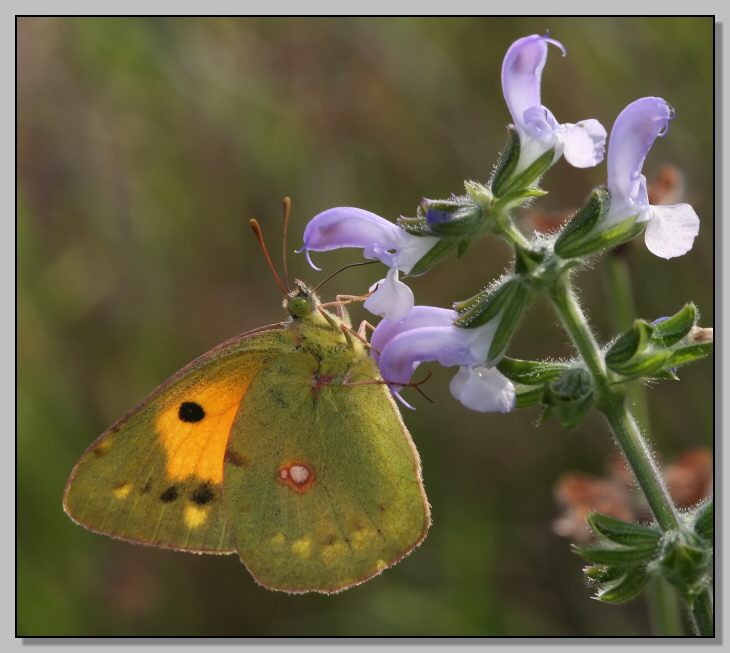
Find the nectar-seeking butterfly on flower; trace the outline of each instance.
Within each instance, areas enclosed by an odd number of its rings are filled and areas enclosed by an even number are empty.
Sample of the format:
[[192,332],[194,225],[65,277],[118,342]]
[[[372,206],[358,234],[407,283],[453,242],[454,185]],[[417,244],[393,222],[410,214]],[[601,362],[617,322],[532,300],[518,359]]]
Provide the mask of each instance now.
[[[285,259],[284,284],[271,266],[284,294],[288,321],[255,329],[221,344],[180,370],[92,443],[74,467],[64,492],[63,507],[72,520],[92,531],[130,542],[194,553],[237,554],[257,582],[270,589],[295,593],[308,592],[334,593],[368,580],[406,556],[424,539],[430,524],[429,506],[423,488],[418,454],[389,390],[361,339],[353,335],[341,301],[321,306],[315,294],[300,282],[289,292]],[[285,235],[290,202],[285,200]],[[258,223],[251,221],[261,243]],[[337,306],[337,314],[328,311],[325,306]]]

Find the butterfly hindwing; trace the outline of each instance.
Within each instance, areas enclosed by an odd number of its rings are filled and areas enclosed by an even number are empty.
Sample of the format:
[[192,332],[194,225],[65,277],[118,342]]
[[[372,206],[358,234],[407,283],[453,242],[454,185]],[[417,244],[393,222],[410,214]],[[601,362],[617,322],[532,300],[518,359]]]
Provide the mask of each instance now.
[[161,547],[200,552],[230,553],[235,550],[228,511],[224,510],[222,487],[224,463],[231,428],[240,410],[240,405],[250,386],[268,362],[284,349],[292,349],[291,334],[279,324],[240,336],[198,358],[155,391],[127,416],[99,437],[83,455],[71,474],[64,496],[64,509],[74,520],[92,530],[122,539]]
[[[421,482],[419,458],[388,389],[384,385],[342,383],[335,374],[322,373],[321,361],[307,353],[297,353],[274,360],[252,383],[235,420],[229,446],[233,458],[227,462],[224,484],[225,503],[231,509],[230,524],[241,559],[255,578],[266,587],[292,592],[318,591],[327,593],[339,591],[372,577],[405,556],[425,537],[430,521],[429,510]],[[378,378],[374,363],[365,355],[355,363],[356,373],[349,374],[350,382]],[[254,406],[269,406],[271,410],[256,410]],[[239,466],[234,460],[248,462]]]

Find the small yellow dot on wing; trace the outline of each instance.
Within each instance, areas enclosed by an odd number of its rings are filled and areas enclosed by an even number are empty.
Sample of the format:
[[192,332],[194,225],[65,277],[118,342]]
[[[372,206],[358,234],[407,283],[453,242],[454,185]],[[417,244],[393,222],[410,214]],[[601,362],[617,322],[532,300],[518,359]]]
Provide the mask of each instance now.
[[291,549],[293,553],[300,557],[305,558],[309,557],[311,550],[311,541],[308,537],[304,537],[296,540],[292,543]]
[[184,509],[184,518],[186,525],[190,528],[196,528],[203,524],[206,520],[208,515],[208,509],[199,507],[192,504],[187,504]]
[[272,545],[276,545],[278,546],[282,545],[285,541],[285,537],[282,533],[278,533],[269,539]]
[[378,571],[382,571],[388,567],[387,563],[382,559],[378,559],[376,562],[376,567]]
[[350,538],[352,546],[356,551],[361,551],[367,547],[372,540],[375,533],[372,529],[362,528],[352,532]]
[[131,491],[133,486],[131,482],[127,482],[116,486],[113,490],[115,497],[120,500],[127,498]]
[[320,555],[324,563],[329,566],[335,563],[337,560],[343,558],[347,551],[347,546],[341,541],[337,541],[330,544],[325,545],[322,550]]

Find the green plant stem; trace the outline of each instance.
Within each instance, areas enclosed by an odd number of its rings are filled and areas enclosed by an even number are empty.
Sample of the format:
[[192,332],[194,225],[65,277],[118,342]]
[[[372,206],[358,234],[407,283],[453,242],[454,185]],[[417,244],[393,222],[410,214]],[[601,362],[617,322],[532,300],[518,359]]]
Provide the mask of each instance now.
[[[606,256],[606,283],[610,305],[613,331],[617,333],[627,330],[631,325],[636,313],[628,262],[625,256],[615,250]],[[645,594],[654,633],[660,636],[681,636],[684,632],[681,616],[678,595],[662,577],[656,577],[649,585]],[[650,430],[650,415],[646,387],[639,381],[626,384],[627,394],[633,408],[636,421],[645,432]]]
[[568,277],[562,276],[550,287],[550,294],[560,318],[582,357],[585,364],[593,379],[598,401],[598,408],[604,413],[615,436],[660,527],[665,531],[675,530],[679,528],[679,522],[676,510],[666,489],[659,471],[635,421],[627,407],[623,394],[610,386],[608,377],[600,351],[585,317],[574,295]]
[[[600,351],[585,316],[574,295],[569,279],[562,275],[548,290],[563,324],[570,335],[592,377],[598,397],[597,407],[606,417],[613,433],[661,529],[666,532],[680,530],[680,524],[677,512],[663,482],[661,474],[631,413],[626,404],[624,395],[611,386]],[[692,607],[692,617],[697,633],[710,636],[713,632],[713,611],[711,594],[708,587],[696,598]]]
[[661,636],[681,636],[685,633],[682,624],[682,619],[676,592],[671,587],[662,577],[655,577],[649,584],[647,590],[647,601],[649,608],[650,618],[655,634]]
[[708,636],[712,636],[714,632],[713,599],[708,587],[703,592],[696,597],[692,607],[691,614],[694,628],[699,635]]
[[[610,303],[613,331],[617,333],[625,331],[631,327],[636,313],[628,263],[625,256],[612,251],[606,258],[606,282]],[[643,429],[648,431],[650,427],[649,406],[645,386],[639,381],[626,383],[627,393],[631,402],[636,420]]]
[[508,241],[511,245],[525,249],[530,249],[530,244],[528,240],[516,226],[509,215],[509,214],[498,212],[495,215],[496,231]]

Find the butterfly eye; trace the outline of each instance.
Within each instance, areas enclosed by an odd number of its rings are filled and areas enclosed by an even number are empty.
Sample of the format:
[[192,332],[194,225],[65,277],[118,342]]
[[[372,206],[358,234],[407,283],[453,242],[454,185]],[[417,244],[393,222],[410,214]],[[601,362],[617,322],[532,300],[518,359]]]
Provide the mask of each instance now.
[[287,304],[287,309],[292,316],[296,318],[302,318],[311,314],[315,308],[314,303],[311,297],[297,295],[289,300]]

